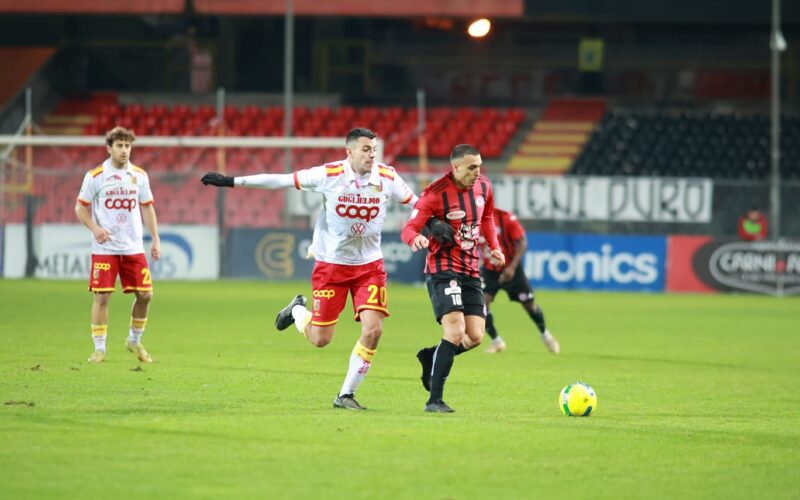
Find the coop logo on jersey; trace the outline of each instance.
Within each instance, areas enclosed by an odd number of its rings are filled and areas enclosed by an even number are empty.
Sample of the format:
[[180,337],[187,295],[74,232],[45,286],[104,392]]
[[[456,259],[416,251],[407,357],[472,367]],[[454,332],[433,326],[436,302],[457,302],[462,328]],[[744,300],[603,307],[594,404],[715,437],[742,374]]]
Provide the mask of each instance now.
[[378,206],[364,206],[340,204],[335,207],[337,215],[344,217],[364,220],[368,222],[379,215],[380,209]]
[[108,198],[105,202],[105,207],[108,209],[117,209],[126,210],[130,212],[136,208],[137,204],[137,200],[134,198]]
[[557,288],[575,288],[660,291],[664,289],[665,274],[666,240],[662,237],[601,236],[589,235],[557,235],[545,233],[533,233],[528,235],[529,246],[534,249],[526,253],[525,270],[527,276],[534,285]]
[[693,259],[693,265],[699,277],[714,288],[742,290],[773,295],[789,295],[800,294],[800,242],[737,242],[721,243],[712,241],[697,251]]

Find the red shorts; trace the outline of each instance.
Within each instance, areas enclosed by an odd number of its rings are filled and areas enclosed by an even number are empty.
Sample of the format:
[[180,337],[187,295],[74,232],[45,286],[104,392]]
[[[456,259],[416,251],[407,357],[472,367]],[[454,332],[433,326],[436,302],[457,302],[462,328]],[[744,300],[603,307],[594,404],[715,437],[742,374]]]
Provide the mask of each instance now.
[[352,300],[356,321],[360,321],[360,312],[364,310],[374,310],[382,312],[385,316],[389,316],[386,286],[386,276],[383,259],[366,264],[355,266],[316,262],[312,275],[312,325],[323,326],[335,324],[346,304],[348,292],[352,295]]
[[130,293],[136,291],[153,291],[151,275],[145,255],[142,253],[133,255],[109,255],[91,254],[91,273],[89,283],[89,291],[98,292],[114,292],[116,279],[119,274],[124,293]]

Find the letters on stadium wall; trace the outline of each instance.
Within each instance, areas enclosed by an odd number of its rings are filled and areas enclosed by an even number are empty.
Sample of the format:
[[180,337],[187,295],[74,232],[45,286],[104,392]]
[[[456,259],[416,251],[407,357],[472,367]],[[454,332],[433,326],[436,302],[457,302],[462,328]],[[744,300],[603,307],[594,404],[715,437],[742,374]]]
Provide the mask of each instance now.
[[684,236],[670,237],[670,273],[678,276],[669,278],[667,291],[698,291],[702,292],[715,291],[739,291],[780,296],[800,294],[800,242],[780,241],[746,242],[735,240],[714,240],[708,237]]
[[[158,262],[150,262],[151,273],[155,280],[184,279],[216,279],[219,275],[219,242],[216,226],[161,225],[159,229],[163,254]],[[81,224],[44,224],[34,227],[34,250],[36,257],[35,277],[50,279],[79,279],[88,280],[89,274],[91,247],[91,233]],[[4,255],[3,276],[7,278],[24,277],[26,259],[25,226],[21,224],[6,225],[6,237],[4,243]],[[145,254],[149,257],[149,235],[145,240]]]
[[[713,182],[709,179],[677,178],[521,176],[492,176],[496,206],[514,212],[521,220],[581,220],[653,222],[710,223],[712,214]],[[321,207],[322,197],[318,193],[297,191],[289,191],[288,205],[291,215],[315,217]],[[407,208],[392,202],[388,209],[385,225],[386,230],[400,230],[407,219],[409,212]],[[419,194],[422,189],[414,175],[403,176],[415,193]]]
[[[228,239],[228,268],[230,277],[243,278],[264,278],[276,280],[287,280],[310,279],[315,260],[306,258],[312,237],[312,230],[272,230],[245,228],[231,229]],[[384,266],[390,280],[410,283],[422,281],[422,272],[425,256],[424,252],[413,253],[409,247],[401,241],[398,232],[383,232],[381,246],[384,257]]]
[[492,179],[496,203],[499,207],[514,212],[520,219],[591,220],[613,221],[707,223],[711,221],[713,182],[708,179],[674,178],[596,177],[526,177],[503,176]]
[[627,236],[547,233],[527,233],[528,249],[525,256],[524,271],[534,287],[561,289],[585,289],[631,291],[663,291],[665,280],[666,240],[663,236]]

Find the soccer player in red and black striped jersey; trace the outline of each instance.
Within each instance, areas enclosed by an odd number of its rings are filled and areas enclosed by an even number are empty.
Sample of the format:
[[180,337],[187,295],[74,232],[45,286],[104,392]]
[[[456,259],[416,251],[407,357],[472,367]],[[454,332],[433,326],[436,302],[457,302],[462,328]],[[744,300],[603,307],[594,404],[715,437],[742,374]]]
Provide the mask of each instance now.
[[[426,412],[449,413],[454,411],[442,401],[444,385],[453,364],[454,356],[481,344],[485,324],[485,304],[479,276],[480,263],[479,238],[482,233],[490,249],[490,255],[502,265],[505,260],[496,236],[493,216],[494,204],[491,184],[487,177],[480,175],[482,162],[479,151],[471,145],[462,144],[455,147],[450,156],[452,171],[428,186],[422,194],[400,236],[414,251],[424,248],[428,249],[425,272],[427,286],[436,319],[443,327],[443,337],[438,345],[420,350],[417,355],[423,369],[422,381],[430,396],[425,407]],[[430,240],[420,233],[432,216],[446,222],[454,231],[454,245],[449,245],[435,239]]]
[[524,229],[515,215],[507,211],[495,208],[493,213],[498,239],[502,250],[507,259],[506,265],[502,265],[492,258],[489,247],[484,249],[481,273],[487,310],[486,323],[486,331],[492,339],[492,344],[487,350],[490,354],[504,351],[507,345],[497,332],[490,306],[499,289],[505,290],[510,300],[519,302],[537,326],[542,341],[551,353],[558,354],[560,347],[558,342],[546,327],[543,311],[535,300],[533,290],[523,270],[523,257],[527,248],[527,241]]

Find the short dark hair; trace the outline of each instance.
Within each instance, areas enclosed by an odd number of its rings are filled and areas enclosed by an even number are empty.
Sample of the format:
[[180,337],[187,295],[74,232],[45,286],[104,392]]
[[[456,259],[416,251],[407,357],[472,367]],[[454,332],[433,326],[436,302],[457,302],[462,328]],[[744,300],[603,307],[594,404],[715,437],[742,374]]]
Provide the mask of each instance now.
[[369,139],[375,139],[377,136],[377,134],[371,130],[366,128],[362,128],[354,128],[349,131],[346,137],[346,144],[350,143],[352,140],[356,140],[361,137],[365,137]]
[[119,126],[117,126],[107,132],[105,137],[105,141],[108,146],[112,146],[115,141],[124,141],[132,143],[135,141],[136,137],[133,131]]
[[467,144],[461,144],[454,147],[450,155],[450,162],[462,158],[467,155],[480,155],[479,150],[475,147],[471,145]]

